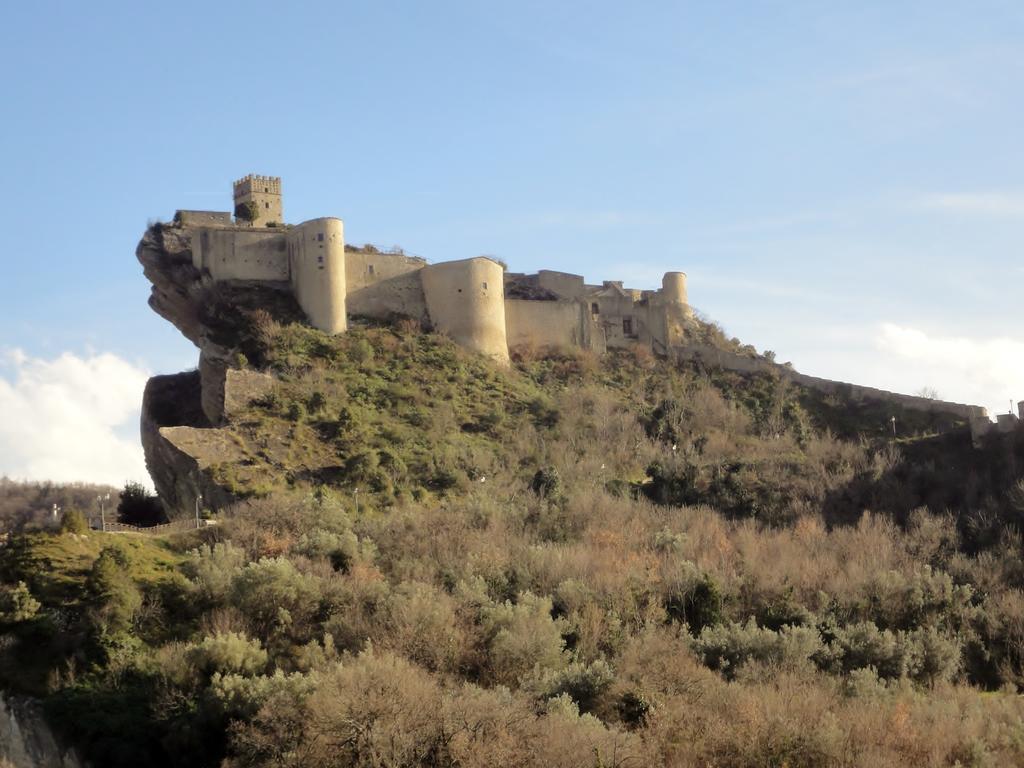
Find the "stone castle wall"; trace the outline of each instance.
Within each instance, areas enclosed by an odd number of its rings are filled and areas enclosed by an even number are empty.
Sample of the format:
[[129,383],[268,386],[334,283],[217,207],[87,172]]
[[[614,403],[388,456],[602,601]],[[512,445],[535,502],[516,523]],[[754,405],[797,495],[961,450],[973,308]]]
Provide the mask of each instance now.
[[339,333],[347,330],[346,283],[346,271],[343,222],[336,218],[318,218],[286,230],[286,246],[291,284],[298,303],[314,326],[328,333]]
[[[280,178],[249,175],[234,185],[236,203],[251,200],[259,205],[261,218],[252,226],[232,225],[229,213],[180,210],[175,221],[191,233],[193,265],[216,280],[260,281],[288,284],[312,325],[331,334],[345,331],[349,315],[385,319],[395,315],[406,316],[451,336],[457,343],[507,364],[510,348],[579,347],[602,353],[611,348],[645,347],[664,355],[746,373],[769,371],[816,390],[861,399],[889,401],[909,409],[944,413],[970,422],[980,434],[989,422],[983,408],[903,395],[804,375],[768,361],[689,343],[686,331],[693,321],[684,272],[665,273],[660,290],[644,291],[624,288],[621,282],[607,281],[599,285],[587,285],[582,276],[544,269],[534,275],[508,274],[499,263],[484,257],[427,265],[424,260],[398,253],[345,249],[343,223],[337,218],[319,218],[291,227],[266,228],[270,221],[281,221]],[[223,408],[221,401],[209,403],[211,413]]]
[[362,251],[348,251],[345,255],[348,311],[350,315],[384,318],[391,314],[405,315],[418,320],[427,320],[426,302],[419,273],[426,263],[423,259],[398,254]]
[[493,260],[481,257],[426,266],[420,272],[428,314],[435,330],[448,334],[457,343],[507,364],[509,360],[505,316],[503,285],[504,268]]
[[581,347],[591,348],[591,336],[590,319],[585,311],[585,305],[580,302],[559,300],[555,301],[542,301],[508,298],[504,301],[507,342],[509,348]]

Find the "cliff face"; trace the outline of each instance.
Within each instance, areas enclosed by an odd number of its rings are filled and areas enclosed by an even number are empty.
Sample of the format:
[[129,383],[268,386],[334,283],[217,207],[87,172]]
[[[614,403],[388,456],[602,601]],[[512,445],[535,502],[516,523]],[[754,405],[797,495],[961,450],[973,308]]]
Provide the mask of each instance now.
[[43,718],[40,706],[34,701],[21,697],[0,697],[0,765],[9,768],[81,768],[82,764],[73,750],[65,750],[60,746]]
[[201,494],[204,506],[215,509],[231,501],[231,494],[213,480],[213,468],[237,458],[218,428],[228,422],[234,410],[270,390],[274,378],[257,372],[232,370],[240,364],[231,313],[251,307],[267,308],[286,319],[296,313],[289,293],[266,285],[217,286],[193,266],[189,229],[157,225],[147,230],[135,253],[153,287],[148,305],[197,346],[199,353],[197,371],[151,378],[147,385],[143,400],[140,429],[147,467],[170,519],[194,514],[195,499]]

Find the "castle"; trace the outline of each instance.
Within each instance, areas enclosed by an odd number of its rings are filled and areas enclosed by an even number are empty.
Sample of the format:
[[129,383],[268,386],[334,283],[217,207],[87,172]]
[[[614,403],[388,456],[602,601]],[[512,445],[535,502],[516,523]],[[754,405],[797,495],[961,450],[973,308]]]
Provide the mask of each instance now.
[[289,287],[312,326],[331,334],[345,332],[350,316],[384,319],[398,315],[409,317],[450,336],[457,343],[507,364],[511,347],[575,346],[602,352],[611,347],[645,346],[662,355],[681,342],[692,313],[687,298],[685,273],[667,272],[659,290],[625,289],[621,282],[607,281],[600,285],[586,285],[582,276],[545,270],[533,275],[509,273],[502,264],[485,256],[433,264],[401,253],[345,246],[343,221],[332,217],[318,218],[295,225],[284,225],[280,177],[249,175],[233,183],[235,213],[179,210],[175,221],[191,232],[193,265],[217,281],[257,281]]

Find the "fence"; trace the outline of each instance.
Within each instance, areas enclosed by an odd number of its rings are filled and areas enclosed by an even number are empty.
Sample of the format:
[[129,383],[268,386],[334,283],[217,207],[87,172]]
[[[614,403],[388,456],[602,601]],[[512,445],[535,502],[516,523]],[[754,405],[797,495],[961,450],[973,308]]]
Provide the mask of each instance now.
[[135,533],[149,535],[160,535],[195,529],[216,524],[215,521],[200,519],[187,518],[153,526],[141,527],[123,523],[110,521],[104,522],[97,518],[91,518],[89,521],[91,529],[114,533]]

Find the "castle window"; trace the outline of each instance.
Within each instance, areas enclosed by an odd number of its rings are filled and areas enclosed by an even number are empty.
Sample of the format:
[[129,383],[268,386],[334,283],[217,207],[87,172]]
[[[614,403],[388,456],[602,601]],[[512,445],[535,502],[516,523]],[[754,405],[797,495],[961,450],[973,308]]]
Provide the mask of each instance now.
[[374,265],[370,264],[367,268],[368,270],[368,274],[370,275],[374,275],[375,273]]
[[482,288],[485,292],[486,291],[488,286],[487,282],[482,282]]
[[593,302],[591,305],[591,310],[593,315],[598,315],[599,313],[599,306],[597,302]]
[[318,241],[321,242],[324,240],[324,236],[323,233],[318,233],[317,238]]
[[265,193],[269,193],[269,189],[265,187],[264,190]]
[[633,318],[630,316],[624,316],[622,322],[623,334],[626,336],[634,336],[633,322]]
[[322,264],[324,262],[324,258],[321,254],[319,257],[318,255],[318,263]]

